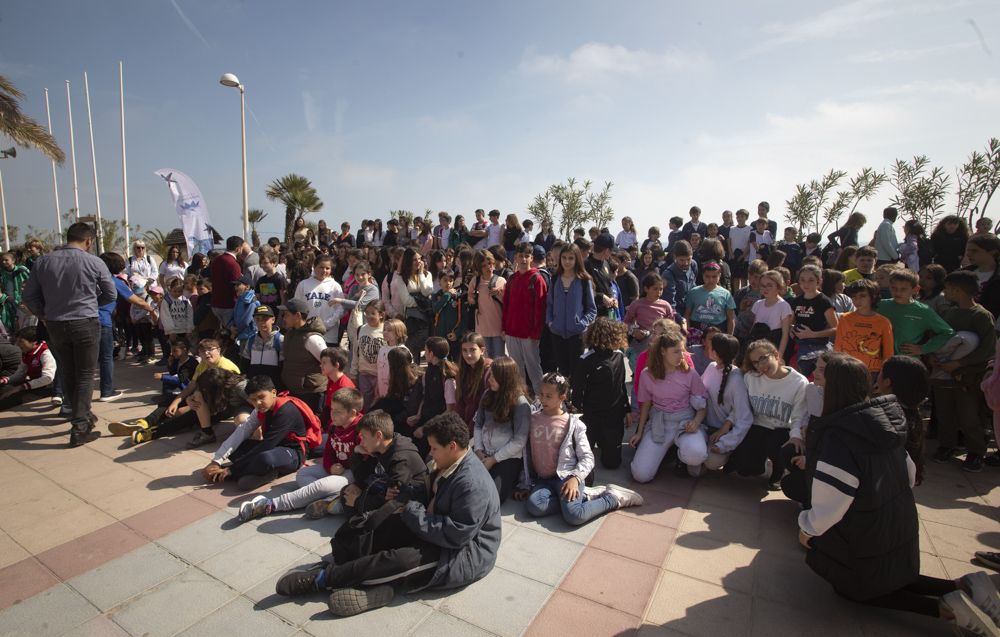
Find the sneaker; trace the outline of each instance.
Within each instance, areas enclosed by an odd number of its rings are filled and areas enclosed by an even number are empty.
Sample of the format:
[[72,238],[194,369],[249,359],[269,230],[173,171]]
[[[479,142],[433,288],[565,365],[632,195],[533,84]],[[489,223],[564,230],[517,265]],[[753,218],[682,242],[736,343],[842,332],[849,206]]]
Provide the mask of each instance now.
[[619,509],[624,508],[644,505],[644,498],[637,492],[615,484],[608,484],[606,492],[612,495],[617,502]]
[[317,579],[327,566],[323,561],[304,568],[294,569],[288,572],[279,579],[276,584],[276,594],[284,596],[298,596],[318,592],[320,590],[316,583]]
[[346,617],[355,615],[385,606],[391,602],[394,596],[394,589],[390,584],[364,588],[345,588],[334,590],[329,597],[328,606],[333,616]]
[[977,454],[969,453],[966,458],[961,467],[963,471],[974,473],[980,473],[983,469],[983,457]]
[[306,516],[310,519],[321,519],[329,515],[338,515],[344,512],[343,499],[339,496],[333,496],[335,497],[318,500],[311,503],[306,507]]
[[590,501],[598,498],[604,495],[607,491],[607,487],[602,485],[602,486],[589,487],[585,486],[583,487],[584,499]]
[[54,407],[61,407],[63,404],[63,398],[60,396],[53,396],[51,399],[51,405]]
[[92,442],[101,436],[101,432],[92,430],[84,434],[71,433],[70,436],[69,446],[72,448],[78,447]]
[[975,572],[959,578],[956,582],[961,590],[965,592],[975,605],[990,617],[996,626],[1000,628],[1000,594],[990,578],[984,571]]
[[269,483],[278,477],[277,471],[273,470],[263,475],[247,475],[240,477],[237,481],[237,485],[240,490],[247,491],[252,491],[257,489],[264,485]]
[[989,616],[976,606],[964,591],[958,590],[946,594],[940,601],[954,614],[953,622],[957,627],[975,635],[990,637],[1000,637],[1000,630],[993,623]]
[[254,519],[263,517],[270,512],[268,506],[269,500],[266,496],[258,495],[252,499],[241,503],[238,514],[238,517],[241,522],[247,522]]
[[201,428],[187,444],[187,448],[196,448],[208,444],[217,442],[217,440],[213,430],[209,429],[207,430]]
[[138,445],[142,443],[147,442],[153,439],[153,434],[151,429],[141,429],[143,430],[132,431],[131,437],[133,445]]
[[119,421],[109,423],[108,428],[110,433],[115,436],[131,436],[135,432],[147,429],[149,426],[145,419],[137,419],[130,421]]
[[97,400],[97,402],[112,402],[116,400],[124,395],[124,390],[113,390],[112,394],[105,396],[100,396]]
[[932,459],[936,463],[945,463],[949,461],[954,454],[955,450],[950,447],[939,446]]
[[1000,552],[978,551],[975,554],[975,560],[979,563],[995,570],[1000,571]]

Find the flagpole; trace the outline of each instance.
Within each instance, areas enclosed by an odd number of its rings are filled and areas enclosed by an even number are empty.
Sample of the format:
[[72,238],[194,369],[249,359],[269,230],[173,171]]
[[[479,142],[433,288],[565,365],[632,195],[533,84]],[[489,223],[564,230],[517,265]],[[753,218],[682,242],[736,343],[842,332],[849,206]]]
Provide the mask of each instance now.
[[130,244],[130,236],[128,212],[127,168],[126,159],[125,132],[124,98],[123,77],[123,62],[119,60],[120,101],[121,152],[122,162],[122,187],[124,219],[124,228],[125,250],[127,254]]
[[4,241],[4,247],[5,251],[10,251],[8,228],[7,216],[4,192],[2,175],[2,171],[0,171],[0,210],[2,210],[3,237]]
[[88,122],[92,160],[95,200],[97,245],[98,253],[104,253],[102,220],[101,213],[99,187],[97,173],[95,144],[93,132],[91,106],[89,91],[89,82],[87,72],[84,72],[84,80]]
[[[57,226],[57,231],[60,236],[62,235],[60,207],[58,192],[56,165],[53,159],[51,165],[53,184],[53,191],[55,203],[55,207]],[[44,89],[48,127],[49,134],[52,136],[52,122],[50,110],[48,88]]]
[[66,80],[66,88],[68,115],[70,144],[73,182],[73,192],[75,216],[79,221],[80,213],[76,159],[75,150],[75,141],[73,127],[73,121],[70,90],[70,81]]

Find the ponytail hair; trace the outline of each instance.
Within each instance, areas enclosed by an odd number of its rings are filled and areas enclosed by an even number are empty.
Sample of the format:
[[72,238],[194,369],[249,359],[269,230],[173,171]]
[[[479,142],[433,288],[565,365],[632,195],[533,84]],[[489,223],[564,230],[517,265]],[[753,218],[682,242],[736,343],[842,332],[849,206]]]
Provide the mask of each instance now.
[[725,391],[729,376],[740,353],[740,343],[738,339],[731,335],[722,332],[712,335],[710,342],[712,349],[716,354],[722,364],[722,378],[719,391],[718,404],[722,405]]

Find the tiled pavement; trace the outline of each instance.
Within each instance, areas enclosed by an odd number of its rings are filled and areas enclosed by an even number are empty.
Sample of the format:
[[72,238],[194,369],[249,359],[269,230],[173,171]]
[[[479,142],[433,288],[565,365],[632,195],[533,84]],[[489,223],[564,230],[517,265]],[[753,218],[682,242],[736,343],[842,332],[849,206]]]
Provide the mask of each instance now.
[[[45,403],[0,415],[0,615],[0,635],[211,635],[240,632],[247,635],[327,635],[376,630],[385,635],[719,635],[894,635],[951,635],[947,625],[931,620],[864,608],[840,600],[804,564],[795,529],[796,506],[753,481],[711,476],[696,482],[663,474],[642,490],[648,502],[643,507],[614,513],[580,528],[570,528],[557,519],[531,520],[517,502],[505,504],[503,542],[496,569],[485,579],[459,591],[399,597],[389,607],[350,619],[331,619],[321,597],[290,601],[274,595],[274,581],[287,568],[319,559],[340,519],[306,522],[300,515],[278,516],[239,526],[232,521],[238,503],[246,497],[229,488],[201,487],[196,472],[209,460],[209,452],[184,449],[185,436],[132,448],[112,437],[75,450],[66,449],[67,427]],[[931,465],[925,484],[918,489],[924,574],[951,578],[977,569],[968,558],[982,548],[1000,549],[1000,471],[968,476],[953,465]],[[146,378],[155,370],[118,362],[119,385],[131,391],[120,402],[94,405],[100,416],[135,417],[150,411]],[[600,473],[600,481],[624,481],[625,470]],[[288,488],[289,478],[272,488]]]

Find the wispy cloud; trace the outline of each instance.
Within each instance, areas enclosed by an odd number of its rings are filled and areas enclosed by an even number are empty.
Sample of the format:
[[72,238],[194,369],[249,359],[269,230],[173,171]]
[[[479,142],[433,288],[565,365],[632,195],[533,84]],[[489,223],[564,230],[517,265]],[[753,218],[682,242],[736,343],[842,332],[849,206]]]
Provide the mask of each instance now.
[[181,20],[190,32],[194,35],[207,47],[211,46],[207,40],[199,30],[183,11],[176,0],[170,0],[171,4]]
[[589,41],[566,55],[552,54],[542,54],[533,48],[527,49],[517,69],[526,74],[559,76],[571,82],[586,82],[600,80],[610,77],[642,77],[653,74],[669,73],[706,66],[709,60],[703,55],[674,50],[663,52],[654,52],[632,49],[623,46]]
[[848,56],[845,61],[852,63],[861,64],[895,63],[916,61],[944,53],[970,49],[979,46],[974,42],[961,42],[922,48],[874,50],[855,53]]
[[307,130],[314,133],[317,130],[320,110],[319,106],[314,96],[308,91],[303,91],[302,94],[305,122]]

